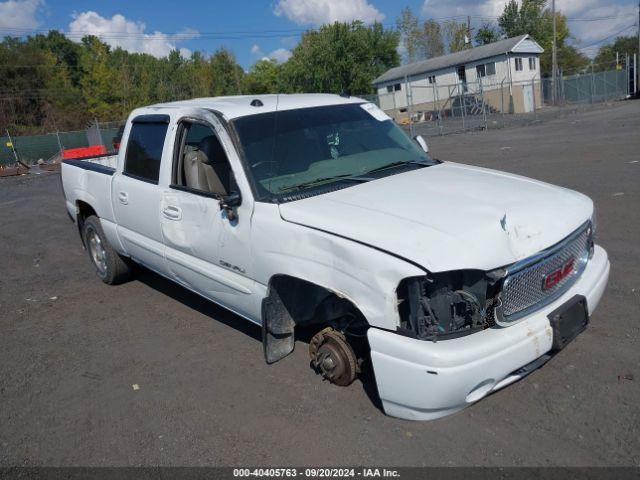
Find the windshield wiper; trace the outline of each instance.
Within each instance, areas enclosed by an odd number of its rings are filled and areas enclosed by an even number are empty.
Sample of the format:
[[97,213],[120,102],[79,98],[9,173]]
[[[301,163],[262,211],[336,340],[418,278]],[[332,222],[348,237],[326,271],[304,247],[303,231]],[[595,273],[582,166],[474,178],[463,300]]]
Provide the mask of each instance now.
[[359,183],[367,182],[373,179],[359,175],[345,174],[333,176],[320,178],[310,181],[299,184],[288,186],[283,187],[278,190],[280,192],[287,192],[292,190],[308,188],[326,183],[333,181],[351,181]]
[[405,165],[433,166],[433,163],[425,161],[415,160],[408,161],[397,161],[386,164],[368,171],[364,173],[365,175],[371,173],[379,172],[380,171]]

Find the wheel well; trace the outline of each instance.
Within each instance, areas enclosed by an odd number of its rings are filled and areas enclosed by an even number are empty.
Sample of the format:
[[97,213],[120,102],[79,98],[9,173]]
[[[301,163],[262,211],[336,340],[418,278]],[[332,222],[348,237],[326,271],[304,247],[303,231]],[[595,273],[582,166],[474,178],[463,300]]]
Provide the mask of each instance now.
[[76,201],[77,213],[77,221],[76,221],[79,233],[84,245],[84,240],[82,237],[82,231],[84,223],[87,218],[91,216],[97,216],[96,212],[91,205],[83,201]]
[[346,332],[351,329],[356,329],[359,333],[354,333],[358,337],[362,337],[368,326],[365,318],[355,304],[348,299],[336,292],[303,279],[286,275],[274,275],[269,282],[268,296],[263,300],[262,311],[263,335],[263,342],[265,357],[268,363],[272,363],[286,356],[293,350],[295,342],[294,333],[296,327],[306,327],[311,326],[321,328],[328,325],[340,331]]
[[277,275],[271,278],[269,286],[269,293],[275,290],[280,298],[283,307],[286,308],[296,325],[306,325],[327,323],[349,314],[357,314],[363,317],[357,306],[348,299],[329,289],[299,278],[287,275]]

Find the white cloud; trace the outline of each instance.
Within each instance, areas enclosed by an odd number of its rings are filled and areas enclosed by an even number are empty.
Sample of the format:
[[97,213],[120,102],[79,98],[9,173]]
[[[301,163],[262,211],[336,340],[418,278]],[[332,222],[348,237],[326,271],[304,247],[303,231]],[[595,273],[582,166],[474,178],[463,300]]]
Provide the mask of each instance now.
[[261,57],[265,55],[264,54],[259,45],[255,44],[251,47],[251,54],[257,56]]
[[278,63],[282,63],[287,61],[291,57],[292,53],[291,51],[285,48],[279,48],[272,51],[266,55],[264,54],[262,48],[258,44],[254,44],[251,48],[251,52],[253,56],[258,57],[262,60],[269,60],[274,61]]
[[291,51],[284,48],[279,48],[269,53],[268,58],[269,58],[276,61],[276,62],[281,63],[285,62],[291,57],[292,53]]
[[[556,3],[558,10],[568,17],[571,34],[574,38],[573,42],[579,48],[589,45],[617,32],[626,26],[633,24],[637,16],[637,6],[620,0],[563,0]],[[421,10],[423,17],[440,19],[459,16],[459,21],[466,21],[466,16],[471,15],[474,27],[486,21],[497,22],[497,18],[504,10],[507,0],[458,0],[454,2],[447,0],[425,0]],[[587,55],[594,56],[601,42],[583,51]],[[571,19],[599,18],[603,17],[607,19],[594,21],[576,21]],[[633,33],[633,28],[622,33],[628,35]],[[604,43],[615,39],[615,34],[612,39],[607,39]]]
[[307,24],[320,25],[326,23],[332,23],[338,21],[345,22],[355,20],[361,20],[366,23],[371,23],[375,21],[382,21],[385,16],[375,7],[366,0],[279,0],[274,9],[274,13],[278,16],[284,16],[295,23],[303,25]]
[[[181,33],[170,35],[157,31],[150,33],[145,33],[146,27],[144,23],[128,20],[123,15],[117,14],[110,18],[106,18],[93,11],[87,11],[73,15],[74,20],[69,24],[69,32],[72,39],[79,40],[82,36],[91,34],[99,37],[106,43],[113,47],[119,47],[131,52],[146,53],[158,58],[166,56],[173,50],[177,50],[177,42],[197,38],[200,34],[194,29],[185,29]],[[190,56],[191,52],[185,48],[178,49],[182,56]]]
[[[44,0],[9,0],[4,2],[0,2],[0,28],[10,30],[34,30],[40,23],[36,17],[37,12],[40,6],[44,5]],[[16,31],[16,36],[23,33]]]

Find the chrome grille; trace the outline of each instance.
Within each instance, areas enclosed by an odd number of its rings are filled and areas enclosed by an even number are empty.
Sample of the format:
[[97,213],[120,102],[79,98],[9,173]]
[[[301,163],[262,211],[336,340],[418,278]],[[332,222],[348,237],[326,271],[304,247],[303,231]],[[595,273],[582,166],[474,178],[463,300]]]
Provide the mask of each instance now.
[[[501,306],[500,311],[503,321],[511,322],[551,302],[567,290],[577,279],[582,273],[587,263],[592,241],[591,223],[587,223],[567,238],[555,246],[536,255],[515,264],[507,270],[501,294]],[[575,260],[570,274],[545,290],[543,286],[546,276],[566,265],[571,259]]]

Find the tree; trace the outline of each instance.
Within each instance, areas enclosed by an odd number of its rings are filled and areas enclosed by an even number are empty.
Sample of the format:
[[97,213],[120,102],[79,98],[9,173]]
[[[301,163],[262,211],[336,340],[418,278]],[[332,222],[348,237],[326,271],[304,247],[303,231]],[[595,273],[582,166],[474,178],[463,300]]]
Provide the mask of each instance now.
[[440,24],[433,19],[429,19],[424,22],[422,30],[421,40],[425,53],[425,58],[431,58],[441,56],[444,54],[444,46]]
[[82,52],[80,58],[80,66],[82,73],[80,84],[88,113],[92,116],[98,118],[114,118],[113,105],[117,105],[121,102],[117,94],[118,90],[117,86],[117,70],[110,65],[110,47],[94,36],[85,36],[82,40]]
[[629,54],[630,58],[632,58],[634,54],[638,54],[638,41],[636,36],[622,36],[616,38],[614,42],[600,47],[594,60],[595,70],[610,70],[615,68],[616,57],[616,53],[618,53],[618,58],[621,65],[626,54]]
[[420,31],[418,20],[409,7],[404,7],[401,12],[396,22],[397,29],[400,35],[400,40],[404,49],[405,59],[407,63],[411,63],[420,60],[424,58],[424,53],[422,50],[422,46],[419,41]]
[[235,57],[231,51],[223,47],[217,50],[210,58],[209,63],[213,76],[212,87],[210,91],[211,95],[215,96],[220,95],[238,95],[242,93],[242,86],[244,75],[244,71],[236,62]]
[[477,45],[484,45],[496,42],[500,39],[500,34],[496,27],[490,23],[484,23],[478,30],[475,36],[475,41]]
[[[543,73],[549,73],[551,69],[551,55],[553,39],[553,17],[551,9],[545,8],[546,0],[522,0],[521,5],[514,0],[510,0],[506,5],[502,15],[498,18],[498,23],[503,33],[508,37],[513,37],[528,34],[543,47],[544,52],[541,56],[541,67]],[[556,44],[559,52],[565,45],[565,41],[571,37],[565,16],[559,12],[556,12]],[[565,51],[565,55],[569,57],[576,52],[569,49]]]
[[557,52],[557,61],[562,74],[567,75],[573,74],[584,70],[590,63],[589,58],[583,54],[573,46],[567,45],[563,45]]
[[316,92],[339,93],[343,91],[355,94],[364,94],[373,93],[372,80],[390,68],[399,65],[398,44],[398,32],[385,30],[379,22],[367,27],[360,20],[349,23],[338,22],[305,32],[297,46],[293,49],[291,58],[283,65],[283,78],[290,91],[301,92]]
[[444,54],[444,46],[440,24],[434,20],[429,19],[420,24],[418,19],[409,7],[405,7],[396,21],[397,29],[400,35],[400,42],[404,48],[405,56],[405,60],[409,63],[425,59],[440,56]]
[[468,33],[467,25],[464,23],[460,23],[454,20],[447,20],[443,26],[443,31],[445,40],[449,53],[454,53],[465,49],[467,46],[466,40]]
[[271,59],[262,59],[257,62],[251,67],[249,72],[245,78],[245,92],[256,94],[277,93],[280,91],[282,67],[275,61]]

